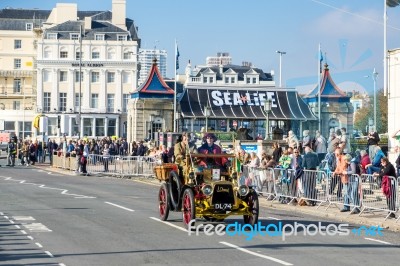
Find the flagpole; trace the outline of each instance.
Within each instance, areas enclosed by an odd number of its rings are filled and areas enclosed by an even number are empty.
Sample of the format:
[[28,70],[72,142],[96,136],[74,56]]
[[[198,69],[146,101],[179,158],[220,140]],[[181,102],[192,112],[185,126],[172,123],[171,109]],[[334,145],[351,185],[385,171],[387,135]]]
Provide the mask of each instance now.
[[387,7],[386,0],[384,0],[384,39],[384,63],[384,72],[383,70],[384,79],[383,77],[384,83],[384,95],[386,96],[388,92],[387,83]]
[[319,132],[321,133],[321,83],[321,71],[322,73],[321,64],[321,45],[319,42],[318,51],[318,82],[317,86],[318,90],[318,127]]
[[177,98],[176,100],[177,92],[177,43],[175,38],[175,58],[174,56],[175,62],[175,70],[174,87],[174,103],[173,120],[173,132],[177,132],[176,124],[176,120],[177,102],[176,104]]

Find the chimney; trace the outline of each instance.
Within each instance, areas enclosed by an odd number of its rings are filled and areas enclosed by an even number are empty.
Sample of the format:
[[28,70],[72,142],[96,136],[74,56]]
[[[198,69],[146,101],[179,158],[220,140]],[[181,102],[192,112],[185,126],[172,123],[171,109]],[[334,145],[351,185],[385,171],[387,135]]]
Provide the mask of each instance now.
[[126,28],[125,19],[126,21],[126,0],[112,0],[112,24],[124,30],[128,30]]
[[92,19],[91,17],[85,17],[84,20],[84,28],[85,30],[89,30],[91,29]]

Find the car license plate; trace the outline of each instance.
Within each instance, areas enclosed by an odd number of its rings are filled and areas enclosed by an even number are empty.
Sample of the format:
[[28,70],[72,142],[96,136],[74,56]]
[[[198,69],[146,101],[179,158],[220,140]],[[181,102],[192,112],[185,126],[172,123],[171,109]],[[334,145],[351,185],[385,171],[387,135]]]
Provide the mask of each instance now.
[[214,206],[215,209],[220,210],[231,210],[232,206],[232,204],[230,203],[216,203]]

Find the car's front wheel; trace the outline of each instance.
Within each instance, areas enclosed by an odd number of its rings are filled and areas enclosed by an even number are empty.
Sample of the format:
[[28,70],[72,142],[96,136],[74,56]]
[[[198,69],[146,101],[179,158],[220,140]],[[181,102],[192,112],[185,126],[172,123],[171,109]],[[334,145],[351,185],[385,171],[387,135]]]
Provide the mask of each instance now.
[[158,199],[159,201],[159,215],[161,220],[163,221],[167,220],[169,214],[170,206],[170,197],[168,187],[166,183],[163,183],[160,188],[159,191]]
[[188,229],[190,225],[192,220],[194,220],[196,216],[195,211],[194,193],[193,193],[192,189],[188,188],[184,191],[182,199],[182,208],[183,222],[186,228]]
[[253,213],[251,214],[253,215],[244,215],[244,222],[245,224],[249,224],[253,226],[258,223],[259,209],[259,202],[257,193],[253,190],[249,192],[249,193],[246,197],[245,201],[249,207],[249,212]]

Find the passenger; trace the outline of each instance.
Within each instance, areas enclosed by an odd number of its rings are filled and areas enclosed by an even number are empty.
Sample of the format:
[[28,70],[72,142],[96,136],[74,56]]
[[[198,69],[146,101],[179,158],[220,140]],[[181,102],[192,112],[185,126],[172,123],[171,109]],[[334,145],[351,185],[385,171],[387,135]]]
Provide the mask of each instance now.
[[[198,149],[199,153],[208,154],[221,154],[222,152],[221,147],[217,145],[214,143],[217,139],[217,137],[212,133],[207,133],[204,137],[204,138],[206,142]],[[227,167],[229,166],[229,162],[227,158],[223,157],[221,158],[216,158],[206,162],[205,160],[200,160],[199,164],[198,165],[206,167],[208,163],[215,164],[221,167]]]

